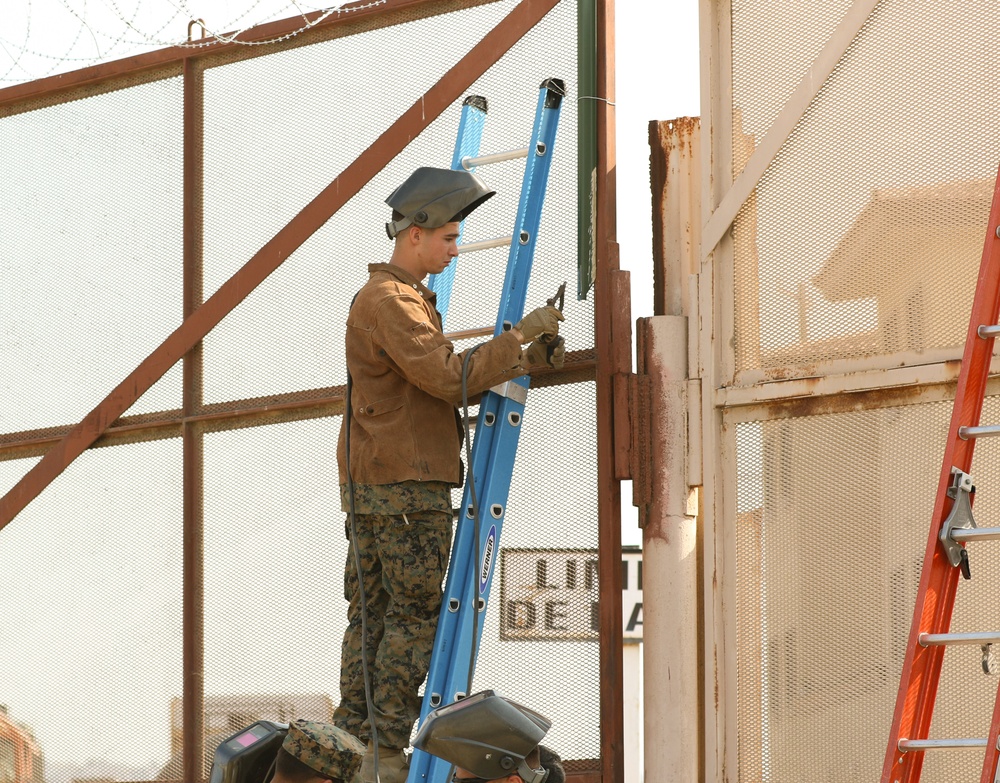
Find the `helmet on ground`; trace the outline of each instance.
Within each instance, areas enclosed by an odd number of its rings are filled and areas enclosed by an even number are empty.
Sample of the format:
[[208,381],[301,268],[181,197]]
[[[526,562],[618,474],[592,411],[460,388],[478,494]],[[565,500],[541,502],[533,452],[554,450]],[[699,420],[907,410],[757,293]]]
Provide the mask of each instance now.
[[538,746],[551,725],[550,721],[538,713],[503,697],[490,689],[432,711],[421,726],[413,743],[414,747],[423,750],[479,777],[491,780],[517,773],[527,783],[543,783],[548,775],[545,769],[532,769],[524,759]]
[[425,228],[437,228],[450,222],[463,220],[476,208],[496,193],[485,185],[479,177],[467,171],[422,167],[417,169],[384,202],[403,217],[399,220],[385,224],[387,233],[391,240],[409,226],[415,225]]

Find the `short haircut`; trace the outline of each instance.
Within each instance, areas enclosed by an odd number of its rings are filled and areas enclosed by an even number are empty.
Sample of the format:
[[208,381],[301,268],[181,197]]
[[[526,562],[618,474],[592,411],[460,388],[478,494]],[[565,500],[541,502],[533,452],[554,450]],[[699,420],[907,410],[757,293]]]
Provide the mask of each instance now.
[[558,753],[552,749],[544,745],[539,745],[537,749],[539,765],[549,772],[546,783],[565,783],[566,777],[565,769],[562,764],[562,760]]
[[315,779],[332,780],[332,783],[344,783],[340,778],[332,778],[316,770],[289,753],[284,747],[279,747],[276,759],[276,773],[292,783],[309,783]]

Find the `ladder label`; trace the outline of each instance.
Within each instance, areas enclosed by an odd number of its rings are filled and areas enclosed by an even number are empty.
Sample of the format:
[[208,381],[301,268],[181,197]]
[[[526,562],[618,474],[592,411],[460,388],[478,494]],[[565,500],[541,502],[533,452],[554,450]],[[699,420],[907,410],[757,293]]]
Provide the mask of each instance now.
[[480,594],[485,592],[490,582],[490,574],[492,570],[497,534],[496,526],[492,525],[488,533],[483,555],[483,562],[480,574],[479,587]]

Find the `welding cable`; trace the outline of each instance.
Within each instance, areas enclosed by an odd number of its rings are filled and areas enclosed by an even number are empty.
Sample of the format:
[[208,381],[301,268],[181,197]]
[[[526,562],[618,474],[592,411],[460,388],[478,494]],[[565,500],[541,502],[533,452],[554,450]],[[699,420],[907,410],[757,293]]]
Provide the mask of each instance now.
[[347,374],[345,411],[345,456],[349,501],[349,515],[351,535],[350,547],[351,546],[358,581],[362,636],[361,645],[362,667],[366,704],[369,720],[372,744],[374,751],[374,763],[376,783],[379,781],[378,753],[379,745],[368,663],[367,603],[364,584],[362,563],[357,543],[357,533],[355,509],[355,494],[354,483],[351,471],[350,454],[352,407],[351,399],[352,381],[349,370]]
[[[362,564],[357,544],[357,532],[355,514],[355,493],[350,461],[350,453],[352,406],[351,401],[352,379],[349,371],[347,375],[345,410],[345,457],[349,502],[349,515],[351,535],[351,545],[359,587],[359,597],[362,631],[362,668],[366,701],[373,746],[376,781],[379,781],[377,728],[374,718],[375,713],[371,689],[371,684],[367,661],[367,603],[364,585]],[[474,540],[473,567],[471,571],[472,615],[472,638],[467,679],[466,694],[471,692],[478,647],[478,621],[479,609],[476,592],[480,543],[480,519],[471,454],[471,429],[468,398],[468,367],[472,356],[483,344],[472,347],[463,357],[462,382],[463,415],[465,452],[468,465],[467,478],[469,485],[474,527]]]

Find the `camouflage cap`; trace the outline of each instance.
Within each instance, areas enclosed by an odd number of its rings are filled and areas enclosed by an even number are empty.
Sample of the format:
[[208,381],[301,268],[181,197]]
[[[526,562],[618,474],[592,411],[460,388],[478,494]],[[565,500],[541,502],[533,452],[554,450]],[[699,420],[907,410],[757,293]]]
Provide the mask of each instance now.
[[284,750],[322,775],[351,783],[359,772],[366,747],[361,741],[345,731],[331,724],[297,720],[289,725],[288,733],[282,744]]

